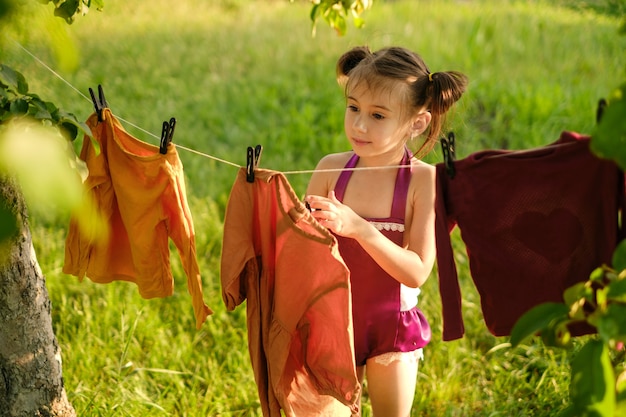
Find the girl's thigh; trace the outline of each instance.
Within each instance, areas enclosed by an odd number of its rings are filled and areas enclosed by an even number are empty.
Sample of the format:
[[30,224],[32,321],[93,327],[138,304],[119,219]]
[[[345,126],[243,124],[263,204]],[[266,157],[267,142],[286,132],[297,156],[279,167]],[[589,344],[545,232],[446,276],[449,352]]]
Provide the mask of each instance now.
[[393,352],[368,359],[366,366],[366,374],[368,391],[374,417],[406,417],[410,416],[415,391],[419,360],[422,355],[421,350],[414,352]]

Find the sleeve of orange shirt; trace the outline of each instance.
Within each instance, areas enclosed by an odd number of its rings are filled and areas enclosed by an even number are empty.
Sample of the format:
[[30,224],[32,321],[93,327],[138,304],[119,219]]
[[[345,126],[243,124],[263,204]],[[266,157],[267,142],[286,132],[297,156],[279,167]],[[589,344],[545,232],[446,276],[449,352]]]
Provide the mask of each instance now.
[[208,315],[214,313],[203,301],[202,281],[197,260],[194,226],[191,213],[187,202],[185,185],[183,177],[182,167],[176,174],[178,180],[173,183],[171,188],[168,190],[168,194],[174,194],[164,199],[164,210],[168,219],[168,225],[169,235],[176,246],[184,269],[187,276],[187,282],[188,290],[191,296],[196,319],[196,328],[200,328]]

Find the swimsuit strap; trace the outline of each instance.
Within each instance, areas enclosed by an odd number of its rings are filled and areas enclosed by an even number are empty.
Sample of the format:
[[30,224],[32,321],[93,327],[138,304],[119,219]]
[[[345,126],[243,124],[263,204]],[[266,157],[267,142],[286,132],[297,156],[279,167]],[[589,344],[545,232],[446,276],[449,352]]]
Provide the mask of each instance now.
[[405,152],[401,161],[400,165],[405,166],[398,169],[395,186],[392,206],[391,211],[391,218],[405,219],[407,196],[412,174],[411,158],[413,156],[409,150],[405,147]]
[[[345,170],[340,173],[334,189],[336,198],[342,202],[344,197],[345,191],[347,187],[348,182],[352,174],[353,170]],[[344,168],[355,168],[358,162],[359,158],[355,152],[347,162]]]
[[[400,168],[396,177],[393,201],[391,211],[391,217],[403,219],[405,213],[408,190],[411,178],[412,170],[410,163],[413,154],[406,148],[400,164],[405,166]],[[341,172],[334,189],[336,197],[339,201],[343,201],[348,182],[354,170],[346,170]],[[355,168],[358,162],[359,158],[357,154],[353,154],[346,164],[344,168]]]

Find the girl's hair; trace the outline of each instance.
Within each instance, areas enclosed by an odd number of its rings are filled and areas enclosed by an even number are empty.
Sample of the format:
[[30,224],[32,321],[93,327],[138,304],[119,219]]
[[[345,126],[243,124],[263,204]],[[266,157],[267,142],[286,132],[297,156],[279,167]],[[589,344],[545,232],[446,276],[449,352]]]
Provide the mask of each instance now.
[[443,125],[446,113],[455,102],[459,100],[466,88],[469,79],[463,74],[455,71],[439,72],[431,73],[424,61],[418,54],[401,47],[389,47],[373,52],[366,46],[356,47],[342,55],[337,62],[337,81],[344,86],[346,95],[357,85],[365,82],[368,88],[377,91],[392,91],[399,81],[407,85],[404,101],[408,110],[404,116],[408,118],[412,116],[418,111],[425,109],[430,112],[432,116],[426,139],[419,149],[417,154],[421,156],[429,152],[434,147]]

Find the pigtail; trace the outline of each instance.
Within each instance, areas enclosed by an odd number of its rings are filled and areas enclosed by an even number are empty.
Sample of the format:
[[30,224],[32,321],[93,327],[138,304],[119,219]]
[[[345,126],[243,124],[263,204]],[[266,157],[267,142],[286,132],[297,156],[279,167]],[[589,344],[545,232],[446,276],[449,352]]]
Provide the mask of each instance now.
[[356,47],[345,53],[340,57],[337,63],[336,70],[337,81],[340,85],[345,86],[349,77],[349,73],[364,59],[373,54],[367,46],[359,46],[361,47]]
[[465,91],[468,83],[468,77],[460,72],[452,71],[438,72],[432,73],[428,72],[427,77],[422,78],[418,84],[419,88],[426,83],[426,94],[425,101],[432,116],[426,139],[420,148],[417,154],[421,156],[426,154],[432,150],[444,125],[446,114],[453,104],[457,102]]
[[430,85],[430,95],[431,99],[430,108],[431,113],[441,115],[445,114],[454,103],[459,100],[466,89],[468,81],[467,77],[462,73],[454,71],[439,72],[428,74]]

